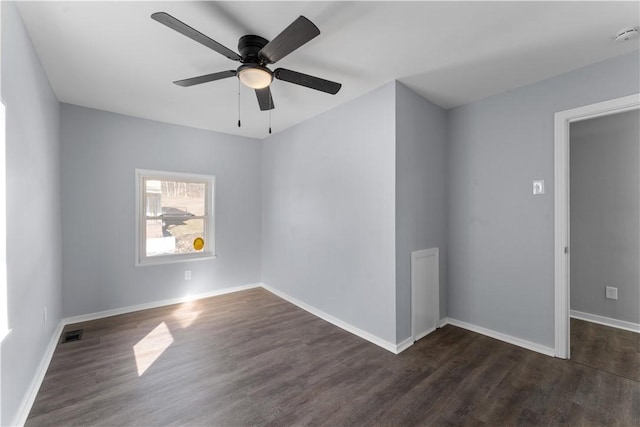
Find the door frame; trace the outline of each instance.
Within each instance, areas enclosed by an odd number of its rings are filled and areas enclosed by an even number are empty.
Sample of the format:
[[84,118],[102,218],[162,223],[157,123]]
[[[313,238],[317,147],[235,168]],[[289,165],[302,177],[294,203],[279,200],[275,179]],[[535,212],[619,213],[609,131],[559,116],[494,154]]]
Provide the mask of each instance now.
[[572,109],[556,112],[554,116],[554,237],[555,267],[555,356],[564,359],[570,359],[570,252],[569,248],[570,236],[570,168],[569,160],[570,124],[576,122],[633,110],[640,108],[640,93],[627,96]]

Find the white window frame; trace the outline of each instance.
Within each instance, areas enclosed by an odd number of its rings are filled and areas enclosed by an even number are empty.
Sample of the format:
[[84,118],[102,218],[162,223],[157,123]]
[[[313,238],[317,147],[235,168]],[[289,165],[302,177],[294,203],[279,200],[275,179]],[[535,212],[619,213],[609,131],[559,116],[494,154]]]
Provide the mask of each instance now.
[[[136,248],[136,255],[135,266],[155,265],[202,260],[208,260],[216,258],[215,251],[215,202],[215,176],[210,175],[165,171],[135,169],[135,182]],[[170,254],[150,256],[146,256],[146,222],[144,180],[154,179],[165,181],[196,182],[205,184],[205,213],[204,217],[205,227],[204,234],[205,246],[202,251],[184,254]]]

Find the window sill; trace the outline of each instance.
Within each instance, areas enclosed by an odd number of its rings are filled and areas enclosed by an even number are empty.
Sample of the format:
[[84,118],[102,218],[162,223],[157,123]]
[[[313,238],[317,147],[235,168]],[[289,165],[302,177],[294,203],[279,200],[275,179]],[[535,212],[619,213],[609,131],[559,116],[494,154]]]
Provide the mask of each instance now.
[[217,255],[213,254],[203,254],[200,256],[182,256],[176,255],[160,256],[151,258],[147,258],[141,261],[140,260],[136,261],[136,267],[141,267],[159,265],[179,263],[186,262],[192,262],[212,260],[217,258]]

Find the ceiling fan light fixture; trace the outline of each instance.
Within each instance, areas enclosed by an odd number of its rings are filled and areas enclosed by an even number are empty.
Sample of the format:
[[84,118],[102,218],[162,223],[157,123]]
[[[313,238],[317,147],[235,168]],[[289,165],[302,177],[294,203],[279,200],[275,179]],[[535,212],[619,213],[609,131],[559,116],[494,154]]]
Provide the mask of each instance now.
[[238,71],[238,77],[243,84],[254,89],[260,89],[268,87],[271,83],[273,79],[273,73],[265,67],[257,65],[248,65],[246,66],[242,66]]

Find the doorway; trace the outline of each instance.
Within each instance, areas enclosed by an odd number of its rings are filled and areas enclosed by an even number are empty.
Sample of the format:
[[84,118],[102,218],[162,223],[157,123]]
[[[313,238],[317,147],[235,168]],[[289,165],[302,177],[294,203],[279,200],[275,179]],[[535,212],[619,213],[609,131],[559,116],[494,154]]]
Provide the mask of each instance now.
[[570,125],[578,122],[636,110],[640,109],[640,94],[629,96],[570,110],[555,113],[555,145],[554,149],[555,175],[555,308],[555,356],[561,358],[570,359],[570,278],[571,274],[570,267],[571,250],[570,243]]
[[640,347],[640,277],[640,117],[638,109],[571,123],[569,148],[570,166],[570,284],[570,352],[572,361],[640,382],[640,361],[637,357]]

